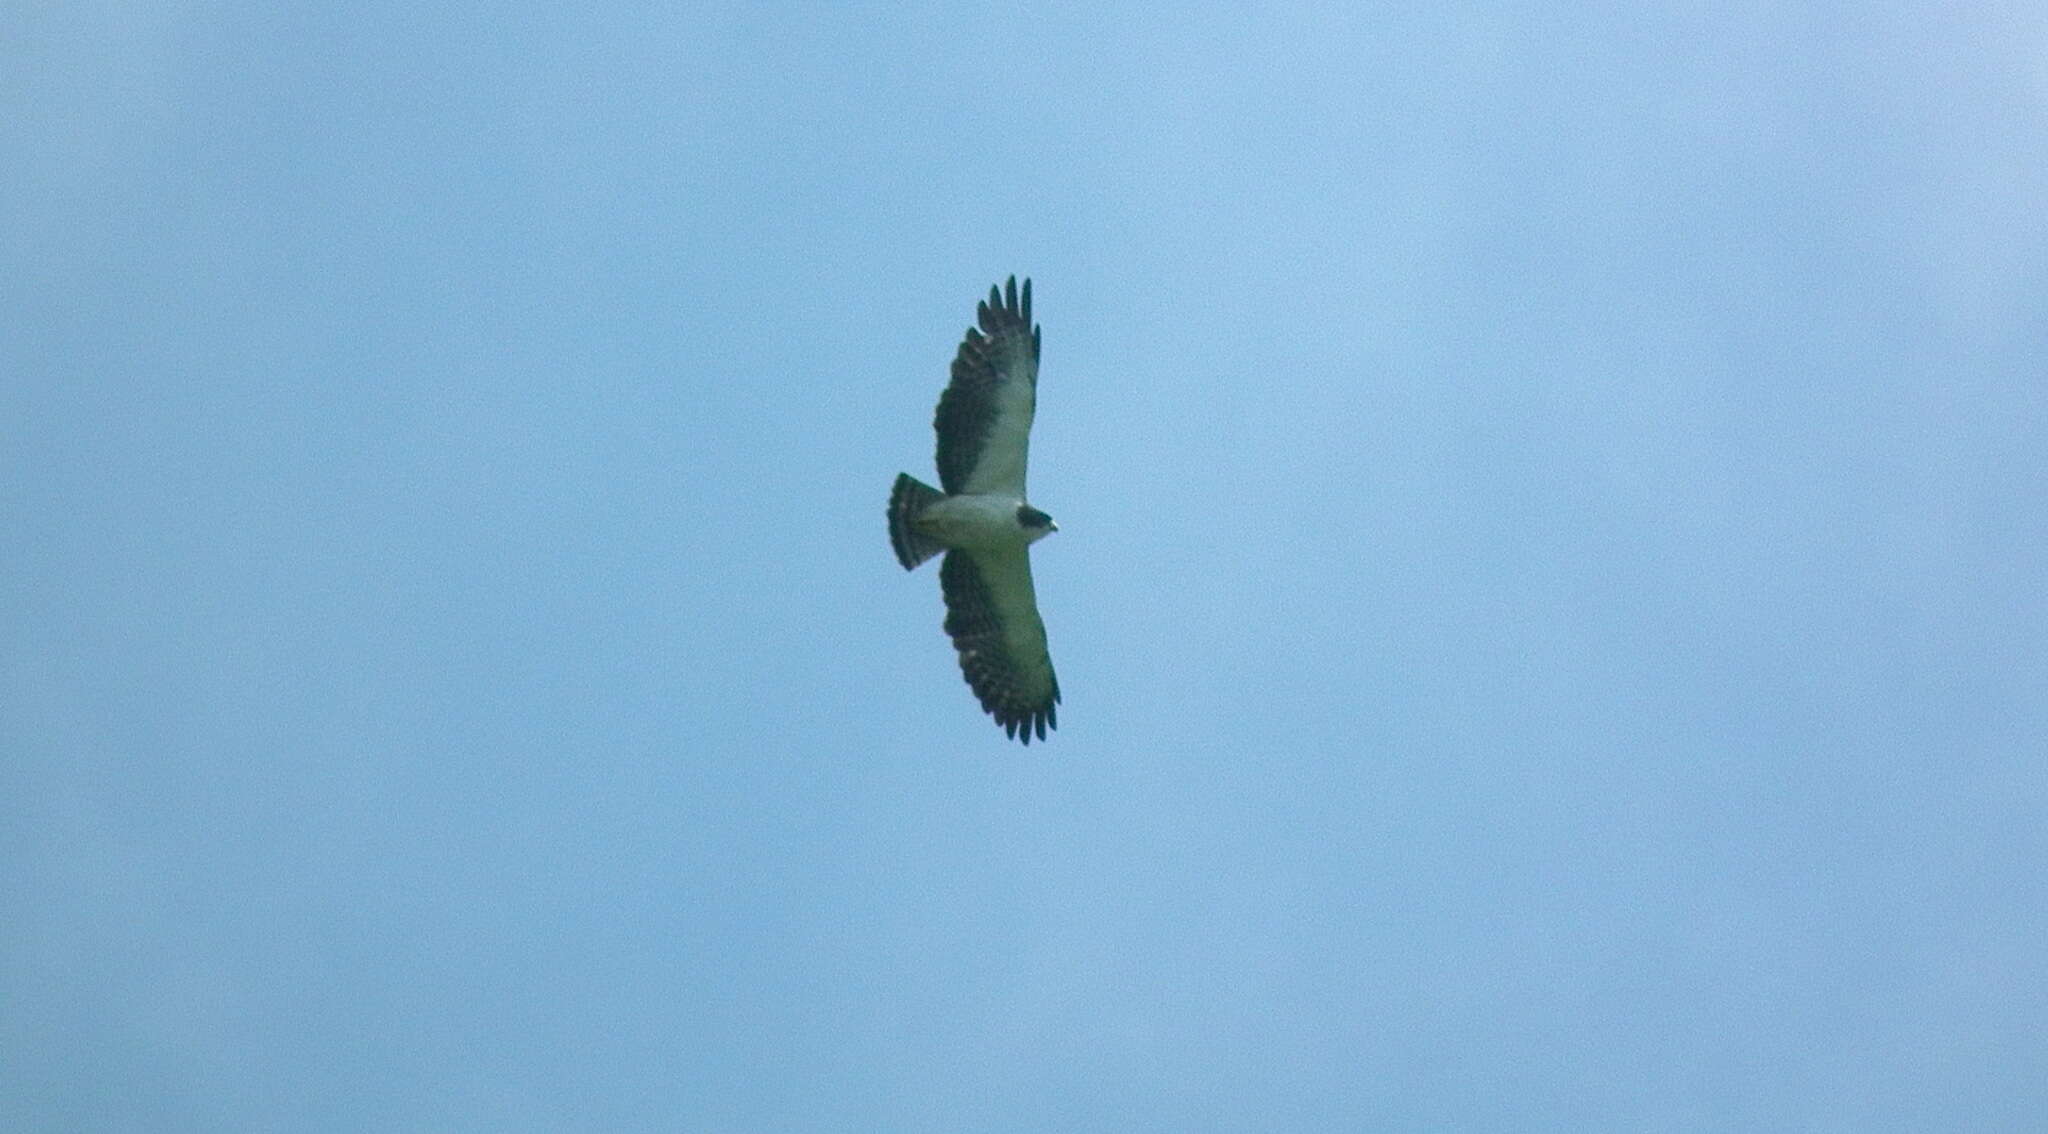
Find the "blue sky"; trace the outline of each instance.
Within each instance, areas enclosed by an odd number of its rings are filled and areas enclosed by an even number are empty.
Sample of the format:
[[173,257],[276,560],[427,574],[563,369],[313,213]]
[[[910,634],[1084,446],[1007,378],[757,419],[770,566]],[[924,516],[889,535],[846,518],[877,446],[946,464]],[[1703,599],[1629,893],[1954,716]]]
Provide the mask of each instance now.
[[[0,1126],[54,1130],[2035,1129],[2048,1109],[2048,589],[2048,19],[2024,4],[1319,6],[605,5],[537,14],[439,4],[299,8],[111,3],[17,5],[0,30],[0,468],[10,559],[0,583]],[[881,508],[896,472],[931,475],[931,410],[976,297],[1010,272],[1033,277],[1046,340],[1031,494],[1062,526],[1033,556],[1065,702],[1051,742],[1021,750],[978,713],[941,631],[936,575],[892,563]]]

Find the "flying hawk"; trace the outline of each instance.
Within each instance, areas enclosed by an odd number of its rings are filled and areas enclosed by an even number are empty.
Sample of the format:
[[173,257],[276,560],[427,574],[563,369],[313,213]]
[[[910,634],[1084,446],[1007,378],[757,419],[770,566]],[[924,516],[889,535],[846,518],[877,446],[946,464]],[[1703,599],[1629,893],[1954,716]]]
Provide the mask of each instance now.
[[1049,516],[1025,502],[1028,437],[1034,414],[1041,332],[1031,321],[1031,283],[1011,276],[1000,294],[995,287],[977,308],[978,328],[967,329],[934,417],[941,492],[904,473],[896,477],[888,508],[890,537],[897,558],[907,571],[944,550],[940,576],[947,613],[944,626],[956,646],[964,677],[984,708],[1010,736],[1027,744],[1054,728],[1060,695],[1034,593],[1028,547],[1057,528]]

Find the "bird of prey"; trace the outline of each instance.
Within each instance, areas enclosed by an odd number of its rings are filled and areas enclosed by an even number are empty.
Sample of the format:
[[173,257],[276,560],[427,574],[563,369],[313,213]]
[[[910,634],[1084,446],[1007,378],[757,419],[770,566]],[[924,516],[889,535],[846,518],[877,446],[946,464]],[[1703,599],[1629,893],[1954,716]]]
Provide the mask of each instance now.
[[1033,420],[1041,334],[1031,320],[1031,282],[1010,277],[1001,293],[993,286],[960,345],[934,417],[940,490],[899,473],[888,504],[889,535],[898,560],[907,571],[943,551],[940,578],[947,611],[944,627],[956,646],[963,675],[985,711],[1012,737],[1027,745],[1054,727],[1060,694],[1035,598],[1028,547],[1057,529],[1051,518],[1025,501],[1028,436]]

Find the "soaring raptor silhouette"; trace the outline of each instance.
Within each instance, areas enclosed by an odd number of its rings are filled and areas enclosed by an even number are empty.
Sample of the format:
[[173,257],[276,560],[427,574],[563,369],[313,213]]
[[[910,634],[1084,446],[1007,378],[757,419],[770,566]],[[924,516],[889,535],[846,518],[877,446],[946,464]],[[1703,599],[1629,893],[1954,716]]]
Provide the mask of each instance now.
[[1030,544],[1058,529],[1049,516],[1025,500],[1028,437],[1034,414],[1041,331],[1031,322],[1031,282],[1011,278],[977,307],[978,328],[967,329],[936,411],[937,463],[942,492],[902,473],[896,479],[888,506],[890,538],[897,558],[907,571],[943,551],[940,576],[947,612],[944,627],[955,643],[964,677],[984,708],[1010,736],[1027,744],[1054,728],[1060,694],[1035,598],[1028,551]]

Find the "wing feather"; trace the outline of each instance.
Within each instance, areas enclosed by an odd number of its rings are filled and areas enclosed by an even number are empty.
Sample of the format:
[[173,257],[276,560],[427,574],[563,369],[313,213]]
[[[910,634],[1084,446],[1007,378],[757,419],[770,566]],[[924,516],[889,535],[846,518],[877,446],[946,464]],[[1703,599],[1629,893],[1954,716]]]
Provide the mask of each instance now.
[[977,305],[977,327],[968,328],[952,365],[950,381],[937,406],[934,423],[937,439],[937,464],[942,488],[949,494],[995,494],[1024,498],[1029,434],[1035,411],[1035,393],[1041,334],[1031,321],[1031,281],[1025,280],[1020,291],[1016,277],[1011,276],[1002,292],[992,286],[988,298]]
[[944,626],[957,648],[963,675],[983,707],[1009,735],[1028,745],[1034,736],[1043,741],[1048,728],[1056,728],[1056,707],[1061,697],[1049,654],[1044,626],[1037,609],[1027,549],[1019,548],[987,552],[949,551],[941,564],[941,581],[948,613]]

